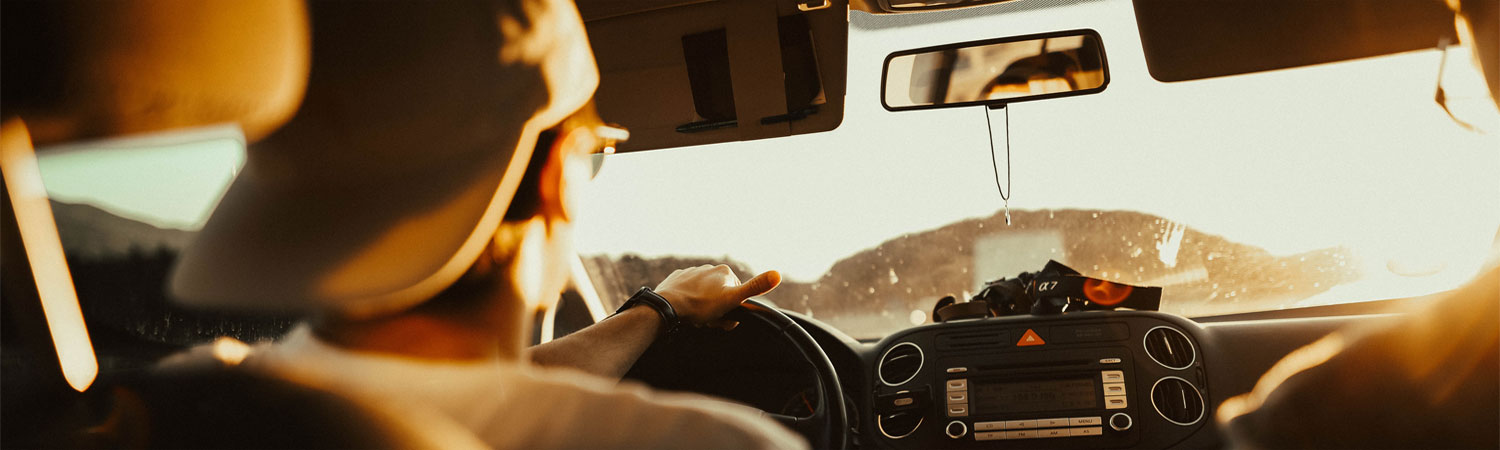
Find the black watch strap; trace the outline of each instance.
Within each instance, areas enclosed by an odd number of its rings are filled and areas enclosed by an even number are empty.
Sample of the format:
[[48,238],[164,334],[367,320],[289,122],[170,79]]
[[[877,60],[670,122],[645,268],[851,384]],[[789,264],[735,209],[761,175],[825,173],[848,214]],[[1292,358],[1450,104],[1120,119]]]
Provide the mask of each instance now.
[[664,298],[647,287],[642,287],[619,307],[615,313],[618,314],[639,304],[647,305],[656,311],[662,320],[662,327],[658,333],[658,337],[666,335],[677,330],[680,324],[680,320],[670,303]]

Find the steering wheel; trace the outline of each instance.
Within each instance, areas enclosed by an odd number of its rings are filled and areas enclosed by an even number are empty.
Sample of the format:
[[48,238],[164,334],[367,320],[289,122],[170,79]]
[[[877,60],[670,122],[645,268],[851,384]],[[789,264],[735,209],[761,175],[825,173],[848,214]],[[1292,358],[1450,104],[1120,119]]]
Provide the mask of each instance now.
[[812,447],[843,450],[847,447],[848,431],[848,418],[842,391],[835,368],[827,355],[807,331],[778,309],[758,300],[750,299],[725,315],[725,319],[741,322],[758,321],[769,325],[796,348],[815,369],[816,377],[817,404],[813,414],[807,417],[797,417],[781,414],[763,413],[768,417],[801,434],[810,438]]

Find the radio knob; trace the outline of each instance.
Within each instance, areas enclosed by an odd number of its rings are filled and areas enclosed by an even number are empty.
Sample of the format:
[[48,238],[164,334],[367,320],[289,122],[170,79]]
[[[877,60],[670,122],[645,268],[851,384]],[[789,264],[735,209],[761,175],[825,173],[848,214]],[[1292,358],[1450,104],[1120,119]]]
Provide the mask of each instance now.
[[1132,427],[1133,421],[1129,415],[1125,413],[1116,413],[1110,417],[1109,422],[1110,427],[1116,431],[1125,431]]
[[959,439],[966,435],[968,431],[968,427],[964,422],[955,420],[948,424],[945,431],[948,437],[955,439]]

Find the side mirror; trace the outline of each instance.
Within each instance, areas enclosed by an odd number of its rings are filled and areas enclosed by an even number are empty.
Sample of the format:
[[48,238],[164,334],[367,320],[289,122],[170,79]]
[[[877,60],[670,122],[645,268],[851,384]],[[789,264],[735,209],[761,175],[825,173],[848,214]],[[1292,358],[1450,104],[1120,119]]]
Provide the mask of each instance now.
[[897,52],[887,57],[884,67],[882,104],[891,111],[977,105],[992,105],[1101,92],[1110,80],[1100,36],[1092,30],[1074,30],[1051,33],[954,44]]

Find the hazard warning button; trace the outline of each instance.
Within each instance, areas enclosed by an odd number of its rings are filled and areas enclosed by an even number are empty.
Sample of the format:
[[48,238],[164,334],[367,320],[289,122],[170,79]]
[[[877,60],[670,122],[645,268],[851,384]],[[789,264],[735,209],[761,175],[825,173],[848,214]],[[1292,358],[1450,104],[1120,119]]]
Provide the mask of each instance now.
[[1033,346],[1044,345],[1045,341],[1032,329],[1027,329],[1025,332],[1015,345],[1020,346]]

